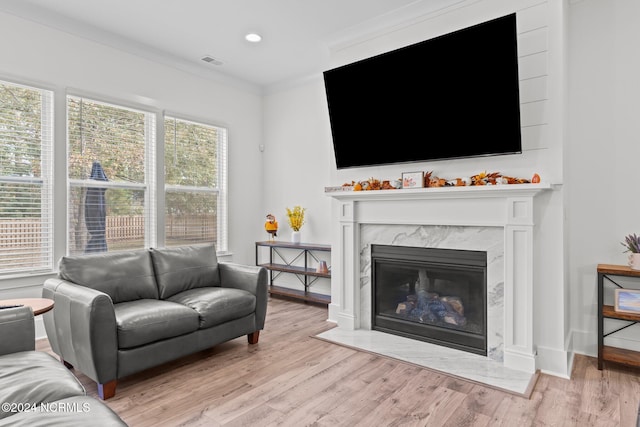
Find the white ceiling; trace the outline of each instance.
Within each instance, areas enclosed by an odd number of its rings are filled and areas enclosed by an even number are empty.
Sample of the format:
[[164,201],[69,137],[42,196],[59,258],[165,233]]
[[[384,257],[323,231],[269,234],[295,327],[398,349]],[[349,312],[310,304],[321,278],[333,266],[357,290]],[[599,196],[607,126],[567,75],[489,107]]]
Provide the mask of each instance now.
[[[263,88],[316,74],[328,68],[330,48],[411,20],[464,3],[469,0],[0,0],[0,10],[141,56],[205,76],[216,77],[226,76]],[[264,39],[260,44],[251,44],[243,39],[247,32],[258,32]],[[221,65],[205,63],[201,58],[208,55],[220,61]]]

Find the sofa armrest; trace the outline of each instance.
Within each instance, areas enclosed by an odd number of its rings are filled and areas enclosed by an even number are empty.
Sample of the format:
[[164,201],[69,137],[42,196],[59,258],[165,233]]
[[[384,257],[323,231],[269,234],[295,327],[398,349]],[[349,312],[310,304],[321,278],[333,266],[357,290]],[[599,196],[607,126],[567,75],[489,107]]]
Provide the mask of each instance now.
[[229,262],[219,262],[220,278],[222,287],[242,289],[252,293],[256,296],[256,318],[258,329],[263,329],[266,316],[268,293],[268,276],[267,269],[263,267],[247,265]]
[[35,334],[34,317],[33,312],[29,306],[0,309],[0,355],[8,354],[23,351],[31,351],[35,350]]
[[64,361],[69,363],[98,383],[105,383],[117,379],[117,353],[118,349],[117,334],[117,328],[112,300],[107,294],[90,288],[59,279],[49,279],[44,282],[43,297],[54,300],[54,309],[44,314],[45,328],[53,351],[61,357]]

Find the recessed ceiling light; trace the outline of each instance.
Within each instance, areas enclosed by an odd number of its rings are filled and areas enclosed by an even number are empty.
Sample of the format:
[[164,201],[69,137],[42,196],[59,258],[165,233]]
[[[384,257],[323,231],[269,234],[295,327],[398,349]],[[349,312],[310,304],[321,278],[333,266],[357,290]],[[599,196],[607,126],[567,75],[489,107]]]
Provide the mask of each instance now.
[[262,38],[259,34],[255,33],[249,33],[245,35],[245,39],[250,42],[255,43],[261,42]]

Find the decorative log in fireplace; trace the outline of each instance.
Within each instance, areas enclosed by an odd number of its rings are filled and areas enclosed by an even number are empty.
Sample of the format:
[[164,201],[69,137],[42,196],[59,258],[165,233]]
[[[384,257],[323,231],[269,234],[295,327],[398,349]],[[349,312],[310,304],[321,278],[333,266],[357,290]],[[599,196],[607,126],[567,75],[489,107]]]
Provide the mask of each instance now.
[[486,252],[476,251],[384,245],[371,245],[372,273],[372,328],[378,330],[483,355],[487,355],[487,307]]

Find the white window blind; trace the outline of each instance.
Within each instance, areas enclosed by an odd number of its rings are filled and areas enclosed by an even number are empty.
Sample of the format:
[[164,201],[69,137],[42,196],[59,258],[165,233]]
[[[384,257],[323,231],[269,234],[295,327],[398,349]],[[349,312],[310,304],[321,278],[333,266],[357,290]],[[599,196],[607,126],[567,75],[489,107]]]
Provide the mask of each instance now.
[[52,169],[53,93],[49,91],[0,81],[0,274],[5,274],[53,269],[52,201]]
[[154,238],[153,199],[155,128],[155,114],[74,96],[67,96],[68,131],[68,170],[69,186],[68,233],[69,237],[68,250],[70,254],[138,249],[150,246]]
[[227,136],[227,129],[170,117],[165,117],[164,125],[165,133],[165,246],[175,246],[206,242],[215,242],[217,251],[227,251]]

